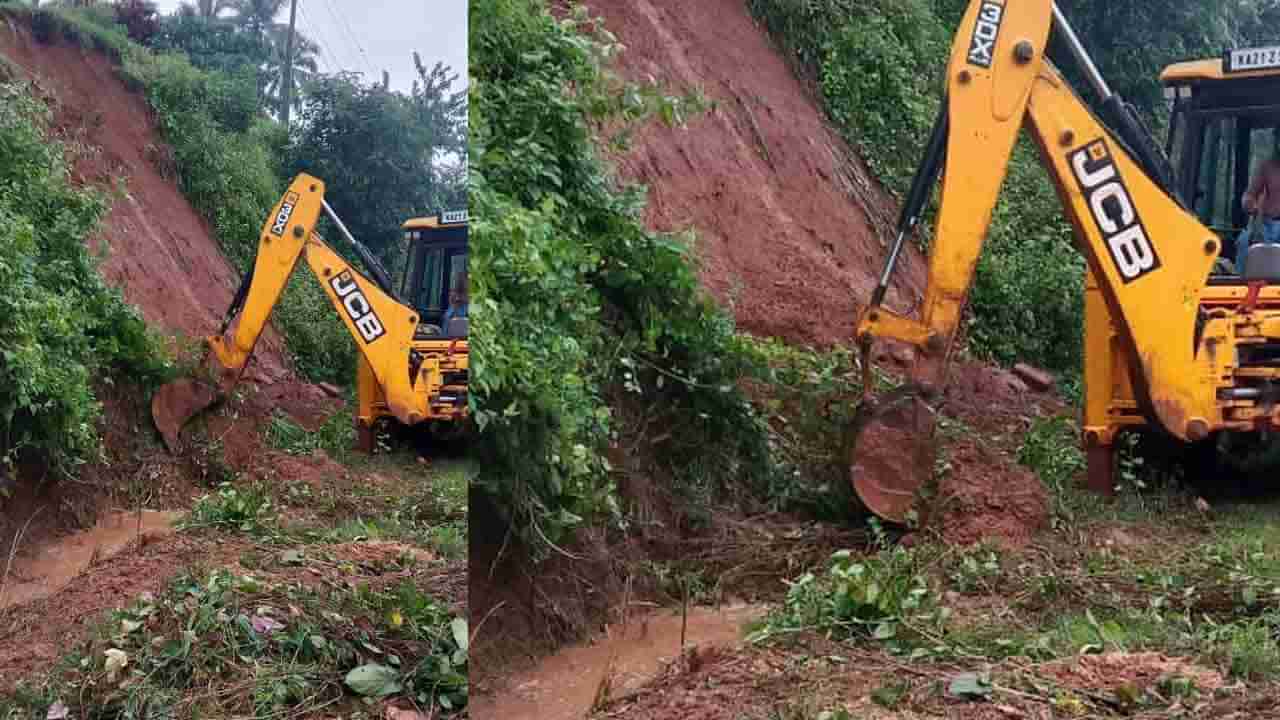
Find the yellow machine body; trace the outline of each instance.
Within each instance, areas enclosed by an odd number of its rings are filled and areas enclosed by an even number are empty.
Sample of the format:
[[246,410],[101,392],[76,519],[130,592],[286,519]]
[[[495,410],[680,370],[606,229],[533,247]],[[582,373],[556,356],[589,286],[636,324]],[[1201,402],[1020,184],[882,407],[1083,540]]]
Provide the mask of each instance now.
[[[1160,74],[1172,115],[1169,142],[1179,192],[1191,202],[1193,212],[1212,230],[1226,258],[1233,258],[1236,240],[1248,223],[1241,201],[1253,169],[1272,152],[1249,136],[1261,129],[1276,131],[1280,117],[1280,48],[1230,51],[1224,57],[1176,63]],[[1280,418],[1263,390],[1280,376],[1269,363],[1250,361],[1280,339],[1280,287],[1263,280],[1252,289],[1236,268],[1218,267],[1200,290],[1198,303],[1202,335],[1198,346],[1205,353],[1193,370],[1216,392],[1211,431],[1249,432],[1274,425]],[[1103,299],[1100,283],[1091,273],[1086,280],[1084,440],[1095,485],[1108,475],[1117,436],[1123,431],[1152,425],[1142,411],[1114,316]],[[1263,60],[1261,67],[1230,70],[1232,53]],[[1260,397],[1235,397],[1242,390]]]
[[[465,337],[446,337],[436,321],[443,306],[420,301],[415,306],[422,316],[422,327],[431,329],[416,335],[410,346],[421,360],[419,376],[426,409],[425,422],[462,426],[470,416],[468,397],[469,363],[469,340]],[[465,275],[466,255],[466,218],[461,214],[442,213],[435,216],[407,220],[402,227],[406,243],[406,262],[400,288],[402,295],[422,295],[412,281],[414,272],[424,274],[428,254],[436,253],[459,261]],[[364,448],[372,447],[374,429],[380,421],[396,418],[383,387],[369,362],[362,356],[358,365],[356,383],[358,404],[356,422],[359,444]],[[447,294],[459,278],[444,267],[443,292]]]
[[[856,338],[865,350],[875,337],[909,343],[918,349],[907,378],[914,407],[902,404],[903,393],[877,412],[892,420],[872,447],[890,448],[894,456],[869,461],[852,451],[851,479],[861,498],[878,514],[894,521],[908,517],[913,493],[933,470],[927,453],[919,452],[916,438],[933,433],[935,410],[927,405],[946,381],[947,367],[977,263],[1017,137],[1024,130],[1035,143],[1074,230],[1077,247],[1087,261],[1085,442],[1090,448],[1090,486],[1110,491],[1115,435],[1124,428],[1140,424],[1157,427],[1176,440],[1194,444],[1222,431],[1280,427],[1280,286],[1214,277],[1216,263],[1235,229],[1211,227],[1177,200],[1152,153],[1134,139],[1142,139],[1131,115],[1104,124],[1077,95],[1045,55],[1051,27],[1070,40],[1096,87],[1109,90],[1052,0],[972,0],[959,29],[948,69],[944,107],[916,184],[941,176],[941,195],[924,302],[918,319],[899,316],[879,304],[899,248],[892,254],[879,290],[860,318]],[[1183,85],[1191,74],[1213,75],[1209,63],[1170,70],[1169,82]],[[1268,74],[1224,71],[1219,61],[1218,76],[1253,82]],[[912,203],[923,206],[914,186],[900,225],[899,247]],[[1191,180],[1189,173],[1178,167],[1177,178]]]
[[[157,391],[152,403],[154,419],[171,450],[176,447],[181,427],[193,416],[229,393],[239,381],[294,269],[304,258],[358,348],[356,427],[361,448],[373,451],[373,431],[378,421],[389,418],[409,427],[439,421],[454,423],[467,419],[468,342],[465,331],[449,333],[434,323],[443,312],[438,302],[422,309],[399,299],[380,263],[351,235],[324,202],[325,183],[313,176],[299,174],[264,223],[253,268],[244,279],[219,334],[207,338],[209,351],[205,361],[213,381],[211,385],[183,378]],[[465,272],[466,220],[464,214],[453,223],[439,223],[439,217],[412,221],[414,242],[409,245],[410,266],[432,241],[429,230],[461,230],[461,240],[455,240]],[[376,281],[358,271],[315,232],[322,212],[326,212],[364,259]],[[450,278],[442,276],[434,287],[447,297]],[[413,287],[411,267],[406,267],[404,287]]]

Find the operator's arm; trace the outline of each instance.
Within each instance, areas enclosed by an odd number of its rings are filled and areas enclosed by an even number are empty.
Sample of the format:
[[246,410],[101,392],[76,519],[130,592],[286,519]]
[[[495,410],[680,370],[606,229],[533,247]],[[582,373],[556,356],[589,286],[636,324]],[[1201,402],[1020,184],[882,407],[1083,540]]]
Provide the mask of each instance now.
[[1256,211],[1258,206],[1259,201],[1265,186],[1266,171],[1267,169],[1266,164],[1273,161],[1267,161],[1255,171],[1251,182],[1242,199],[1243,206],[1247,212],[1252,213]]

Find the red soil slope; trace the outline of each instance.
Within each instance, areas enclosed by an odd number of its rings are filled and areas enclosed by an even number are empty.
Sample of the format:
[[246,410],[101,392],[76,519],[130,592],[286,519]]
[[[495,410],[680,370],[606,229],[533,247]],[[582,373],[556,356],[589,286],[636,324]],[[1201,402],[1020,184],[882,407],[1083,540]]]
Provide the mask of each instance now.
[[[826,125],[822,109],[739,0],[587,0],[586,4],[627,49],[621,54],[619,71],[629,80],[647,83],[650,76],[674,93],[700,88],[715,106],[679,130],[653,124],[637,133],[631,151],[617,161],[623,178],[649,185],[648,222],[657,230],[697,229],[703,281],[719,301],[734,312],[740,327],[752,332],[820,346],[851,339],[859,303],[867,300],[877,279],[896,206],[843,141]],[[903,261],[889,304],[900,311],[912,309],[923,287],[924,261],[914,248]]]
[[[54,114],[53,137],[72,143],[82,143],[96,148],[75,158],[74,181],[110,188],[123,179],[128,193],[114,202],[93,247],[108,254],[100,269],[108,282],[121,289],[126,300],[137,307],[151,328],[196,339],[215,332],[239,282],[239,276],[222,253],[209,228],[178,191],[176,178],[162,170],[170,153],[158,133],[144,97],[127,89],[117,76],[111,62],[99,53],[69,44],[42,44],[34,39],[28,29],[16,23],[0,23],[0,53],[30,73]],[[289,365],[281,336],[269,328],[256,348],[255,361],[267,379],[280,379]]]
[[[52,113],[51,137],[65,144],[74,182],[107,190],[113,202],[98,232],[88,240],[93,250],[105,256],[99,268],[107,282],[121,291],[154,331],[194,341],[217,331],[240,277],[222,253],[209,228],[178,190],[169,148],[160,138],[144,96],[126,89],[108,58],[72,43],[41,44],[22,23],[0,15],[0,56],[24,73]],[[211,459],[237,471],[259,473],[274,466],[277,454],[266,448],[261,430],[278,409],[311,430],[343,403],[297,377],[278,332],[268,327],[257,347],[240,394],[206,419],[222,458],[200,457],[193,447],[177,459],[162,450],[151,424],[147,398],[128,385],[98,388],[105,409],[99,428],[108,460],[83,467],[79,483],[43,483],[44,467],[20,468],[18,496],[5,500],[0,515],[0,552],[6,552],[17,531],[23,530],[22,552],[29,552],[51,536],[92,525],[93,515],[136,478],[151,477],[156,485],[149,497],[166,508],[183,505],[205,477]]]
[[[698,232],[703,282],[748,332],[822,346],[852,340],[859,304],[867,301],[878,279],[898,204],[874,179],[860,159],[826,124],[824,111],[740,0],[585,0],[626,49],[619,55],[618,70],[632,82],[656,81],[673,92],[701,89],[714,107],[681,130],[650,124],[637,133],[630,152],[616,160],[623,178],[649,186],[648,223],[659,230],[694,229]],[[977,430],[978,437],[960,439],[951,449],[953,469],[939,489],[947,500],[936,525],[947,538],[966,543],[987,537],[1013,543],[1026,542],[1043,524],[1047,510],[1046,492],[1037,479],[989,439],[1022,436],[1029,419],[1062,410],[1051,396],[1034,394],[1008,373],[975,362],[954,363],[947,390],[948,412]],[[896,310],[915,314],[927,272],[923,255],[909,246],[887,303]],[[881,346],[879,361],[893,369],[894,355]]]

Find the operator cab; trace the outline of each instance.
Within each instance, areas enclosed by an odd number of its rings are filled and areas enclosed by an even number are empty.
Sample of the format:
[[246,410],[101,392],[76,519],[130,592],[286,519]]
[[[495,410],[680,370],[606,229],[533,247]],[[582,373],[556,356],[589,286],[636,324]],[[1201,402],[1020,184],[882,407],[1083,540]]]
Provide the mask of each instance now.
[[446,211],[433,216],[408,220],[403,225],[407,261],[399,290],[400,297],[422,315],[417,334],[420,338],[465,339],[469,333],[466,312],[452,315],[446,322],[451,303],[465,305],[469,302],[468,271],[468,217],[466,211]]
[[1205,225],[1213,229],[1221,238],[1222,256],[1210,279],[1212,285],[1241,283],[1239,269],[1234,267],[1238,238],[1251,221],[1242,201],[1254,171],[1280,149],[1280,47],[1227,51],[1222,58],[1179,63],[1169,66],[1160,76],[1171,113],[1167,150],[1175,169],[1177,189],[1184,200]]

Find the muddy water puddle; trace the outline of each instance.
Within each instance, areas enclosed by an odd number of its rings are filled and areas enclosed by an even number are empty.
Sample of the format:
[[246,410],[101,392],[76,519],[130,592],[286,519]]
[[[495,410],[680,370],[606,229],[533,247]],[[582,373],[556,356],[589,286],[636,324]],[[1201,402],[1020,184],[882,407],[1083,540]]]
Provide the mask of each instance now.
[[8,558],[0,558],[0,609],[42,599],[56,593],[93,565],[107,560],[123,551],[142,533],[153,538],[173,534],[173,525],[182,514],[178,512],[157,511],[111,513],[101,518],[95,527],[45,544],[32,554],[16,556],[5,574]]
[[[666,610],[631,618],[626,627],[612,626],[608,632],[591,643],[567,648],[541,662],[532,670],[518,674],[504,682],[505,687],[493,696],[472,698],[471,715],[478,720],[582,720],[588,713],[610,667],[610,697],[617,698],[635,690],[658,674],[666,663],[680,654],[682,616],[679,611]],[[690,608],[685,643],[701,647],[731,647],[741,643],[743,625],[764,616],[763,606],[740,604],[713,608]]]

